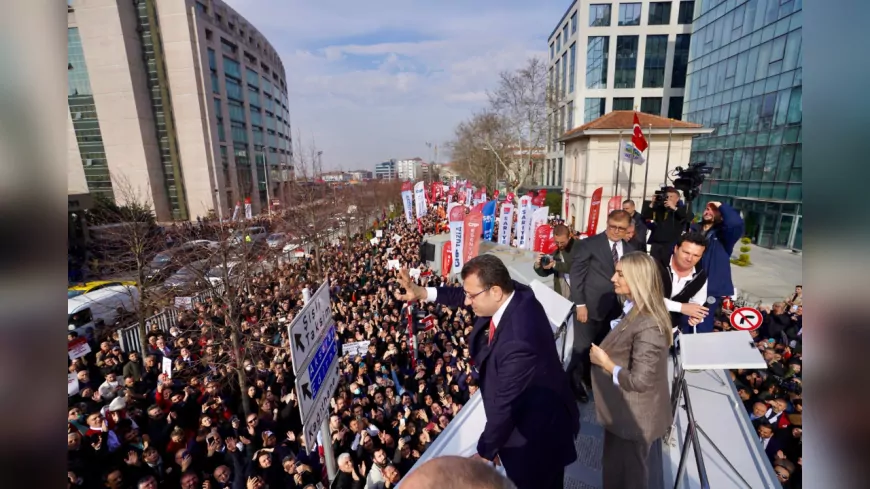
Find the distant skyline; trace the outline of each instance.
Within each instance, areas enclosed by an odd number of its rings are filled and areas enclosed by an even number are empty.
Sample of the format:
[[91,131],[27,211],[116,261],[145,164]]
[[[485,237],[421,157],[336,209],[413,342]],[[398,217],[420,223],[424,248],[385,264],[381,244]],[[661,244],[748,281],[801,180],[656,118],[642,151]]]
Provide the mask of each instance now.
[[529,56],[545,56],[547,37],[571,3],[567,0],[531,2],[520,0],[487,0],[468,2],[459,0],[425,1],[377,0],[369,2],[277,0],[225,0],[268,38],[285,65],[294,142],[300,133],[305,147],[315,143],[322,154],[323,170],[373,170],[377,163],[388,160],[418,157],[430,162],[437,143],[439,163],[447,162],[449,154],[445,145],[452,137],[456,125],[487,104],[486,91],[495,87],[500,71],[520,68]]

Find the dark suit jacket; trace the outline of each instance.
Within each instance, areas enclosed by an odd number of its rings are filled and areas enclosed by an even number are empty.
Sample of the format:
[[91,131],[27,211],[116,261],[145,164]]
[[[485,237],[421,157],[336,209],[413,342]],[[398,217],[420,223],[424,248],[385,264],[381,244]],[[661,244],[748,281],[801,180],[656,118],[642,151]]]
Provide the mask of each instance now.
[[[572,301],[579,305],[585,304],[588,310],[590,320],[597,321],[602,321],[616,317],[621,312],[611,279],[615,272],[609,240],[604,232],[574,244],[574,249],[570,277],[572,292]],[[630,244],[623,240],[623,255],[634,250]]]
[[[552,255],[553,259],[558,258],[553,267],[549,269],[545,269],[541,267],[534,266],[533,268],[536,274],[543,277],[551,275],[557,272],[560,275],[565,275],[570,276],[571,265],[572,261],[572,252],[577,246],[578,240],[571,238],[565,250],[558,250]],[[557,275],[553,280],[553,288],[556,293],[562,295],[561,282]]]
[[[669,381],[667,363],[669,357],[667,339],[661,331],[653,318],[636,316],[629,314],[605,337],[600,346],[621,369],[618,375],[619,387],[613,383],[612,375],[597,365],[592,368],[591,377],[598,419],[605,429],[625,440],[642,441],[649,445],[666,432],[672,421],[670,406]],[[665,333],[670,334],[670,324],[665,324]]]
[[[544,310],[528,286],[514,282],[514,293],[497,327],[492,344],[488,346],[489,317],[478,317],[472,331],[467,339],[472,357],[480,373],[480,386],[487,422],[477,444],[478,453],[489,460],[499,456],[510,479],[520,487],[534,487],[541,474],[560,469],[576,460],[574,439],[579,430],[579,411],[571,390],[568,377],[562,367],[549,323]],[[465,297],[462,288],[437,288],[437,302],[451,306],[463,305]]]

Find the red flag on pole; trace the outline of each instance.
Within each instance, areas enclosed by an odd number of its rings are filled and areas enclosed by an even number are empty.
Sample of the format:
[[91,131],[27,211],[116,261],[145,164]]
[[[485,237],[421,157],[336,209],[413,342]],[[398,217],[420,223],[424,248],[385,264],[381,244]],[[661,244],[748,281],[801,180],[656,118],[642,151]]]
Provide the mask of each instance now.
[[597,227],[600,211],[600,207],[603,189],[603,187],[600,187],[593,192],[591,202],[587,228],[585,234],[590,237],[597,233]]
[[643,133],[642,129],[640,125],[638,114],[634,112],[633,128],[632,143],[638,151],[642,152],[645,151],[648,145]]

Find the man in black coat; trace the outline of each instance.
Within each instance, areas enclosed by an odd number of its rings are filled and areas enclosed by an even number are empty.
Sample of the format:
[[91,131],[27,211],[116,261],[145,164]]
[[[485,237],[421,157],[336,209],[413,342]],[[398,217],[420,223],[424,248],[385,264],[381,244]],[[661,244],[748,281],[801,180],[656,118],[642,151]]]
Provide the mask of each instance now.
[[629,199],[624,201],[622,205],[623,210],[629,214],[634,225],[634,236],[627,241],[630,243],[635,250],[640,251],[647,252],[647,248],[648,228],[642,216],[636,209],[635,202]]
[[580,429],[579,410],[572,397],[569,380],[563,369],[545,311],[529,287],[513,281],[504,263],[494,255],[481,255],[468,261],[462,268],[463,287],[424,288],[414,284],[406,270],[401,270],[399,280],[406,293],[396,295],[401,300],[428,300],[451,306],[470,306],[478,318],[468,338],[471,356],[479,371],[480,389],[487,422],[477,444],[477,457],[503,465],[508,477],[520,489],[563,488],[564,467],[577,459],[574,439]]
[[620,307],[611,280],[615,273],[615,264],[624,254],[635,250],[623,239],[632,219],[625,210],[614,210],[608,216],[606,230],[602,233],[576,243],[570,275],[572,293],[572,300],[576,305],[576,317],[574,323],[574,337],[573,354],[569,367],[575,395],[580,402],[588,402],[588,395],[584,383],[589,383],[589,350],[593,342],[599,343],[609,330],[609,322],[620,315]]

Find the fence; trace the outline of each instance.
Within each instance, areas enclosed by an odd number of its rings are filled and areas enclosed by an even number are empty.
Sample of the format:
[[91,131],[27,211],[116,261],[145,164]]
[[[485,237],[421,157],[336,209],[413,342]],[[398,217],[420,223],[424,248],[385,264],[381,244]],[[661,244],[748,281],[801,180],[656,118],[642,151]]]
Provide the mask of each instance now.
[[[162,331],[168,333],[169,329],[174,325],[177,319],[178,315],[183,309],[171,306],[158,313],[145,319],[145,325],[146,331],[152,331],[155,325]],[[125,354],[134,351],[141,353],[142,355],[140,334],[137,322],[132,325],[119,330],[120,347]],[[225,285],[219,284],[212,289],[208,289],[191,296],[191,307],[202,302],[216,294],[221,295],[224,291]]]

